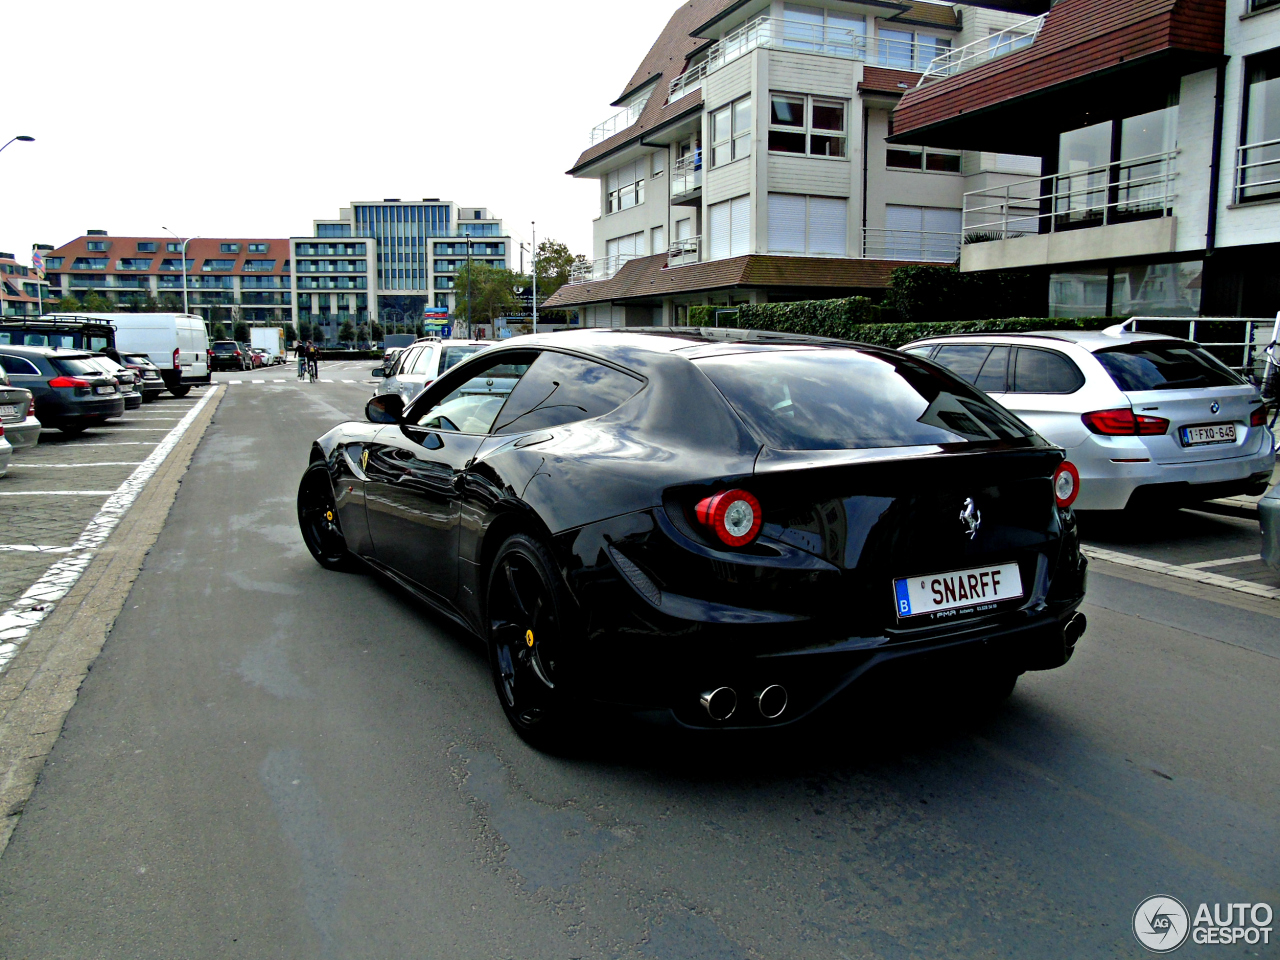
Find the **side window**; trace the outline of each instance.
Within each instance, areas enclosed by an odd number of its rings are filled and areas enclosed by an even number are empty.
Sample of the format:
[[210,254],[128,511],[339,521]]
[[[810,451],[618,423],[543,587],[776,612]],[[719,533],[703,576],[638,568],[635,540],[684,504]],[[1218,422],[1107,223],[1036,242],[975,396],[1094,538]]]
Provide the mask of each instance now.
[[988,345],[970,344],[950,344],[941,346],[934,357],[934,361],[947,368],[970,384],[975,382],[992,348]]
[[406,372],[416,375],[434,375],[433,362],[437,348],[433,346],[425,346],[420,352],[414,362],[412,367]]
[[1019,393],[1054,394],[1071,394],[1084,385],[1084,377],[1076,365],[1065,356],[1057,352],[1038,348],[1019,347],[1016,355],[1012,392]]
[[637,393],[644,383],[640,379],[583,358],[548,351],[541,354],[528,373],[513,390],[494,427],[496,434],[514,434],[598,417],[608,413]]
[[17,375],[33,375],[38,376],[39,372],[38,368],[27,360],[23,358],[5,355],[7,356],[0,356],[0,364],[7,373]]
[[405,416],[405,421],[424,428],[470,434],[488,434],[511,393],[536,359],[537,354],[529,351],[511,351],[491,358],[488,363],[479,362],[461,365],[422,394]]
[[393,374],[397,375],[408,372],[422,349],[422,347],[409,349],[402,353],[399,358]]
[[1002,393],[1007,391],[1007,376],[1010,350],[1009,346],[997,346],[992,348],[991,353],[983,365],[974,385],[979,389],[989,393]]
[[903,350],[907,354],[924,358],[927,358],[930,352],[934,349],[932,345],[926,345],[924,346],[914,347]]

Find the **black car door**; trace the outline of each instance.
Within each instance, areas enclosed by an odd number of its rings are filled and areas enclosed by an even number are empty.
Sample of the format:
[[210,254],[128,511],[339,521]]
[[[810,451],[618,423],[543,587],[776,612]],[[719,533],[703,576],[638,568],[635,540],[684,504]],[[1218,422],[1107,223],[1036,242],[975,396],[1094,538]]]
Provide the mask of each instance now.
[[377,561],[444,599],[452,600],[457,584],[460,502],[465,471],[470,467],[509,394],[536,354],[529,351],[507,352],[492,358],[481,357],[456,369],[421,395],[406,412],[402,423],[383,427],[366,447],[366,497],[370,533]]

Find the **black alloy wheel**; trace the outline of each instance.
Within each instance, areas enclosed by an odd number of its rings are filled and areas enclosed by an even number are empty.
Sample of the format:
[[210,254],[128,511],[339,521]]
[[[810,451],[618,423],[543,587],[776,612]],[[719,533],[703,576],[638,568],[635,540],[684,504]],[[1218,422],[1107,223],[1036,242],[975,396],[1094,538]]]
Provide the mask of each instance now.
[[186,397],[191,390],[191,386],[179,386],[170,388],[170,393],[175,397],[180,399]]
[[351,570],[352,563],[345,539],[340,527],[335,497],[327,467],[324,463],[313,463],[304,473],[298,492],[297,505],[300,529],[305,543],[315,560],[326,569],[341,571]]
[[567,689],[565,660],[572,630],[572,602],[548,550],[534,538],[518,533],[502,543],[490,572],[486,602],[490,667],[498,698],[511,725],[525,741],[539,750],[563,747],[568,736],[572,699]]

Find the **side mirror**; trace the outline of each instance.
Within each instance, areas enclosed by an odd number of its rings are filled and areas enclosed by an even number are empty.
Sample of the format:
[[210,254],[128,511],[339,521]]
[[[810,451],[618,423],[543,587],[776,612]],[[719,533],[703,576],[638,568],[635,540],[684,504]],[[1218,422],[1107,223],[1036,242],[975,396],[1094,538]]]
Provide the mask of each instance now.
[[402,398],[396,393],[372,397],[366,405],[365,412],[367,420],[373,423],[386,424],[395,424],[401,422],[405,404]]
[[381,367],[373,368],[372,375],[375,378],[385,378],[386,374],[385,370]]

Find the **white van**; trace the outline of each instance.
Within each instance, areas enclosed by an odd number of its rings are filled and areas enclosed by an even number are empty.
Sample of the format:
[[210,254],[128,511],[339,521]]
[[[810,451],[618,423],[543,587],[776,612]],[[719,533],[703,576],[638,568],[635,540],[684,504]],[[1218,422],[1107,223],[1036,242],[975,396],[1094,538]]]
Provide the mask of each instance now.
[[184,397],[194,385],[205,385],[211,382],[208,361],[209,342],[204,322],[199,316],[179,313],[116,313],[112,314],[78,314],[107,321],[115,327],[116,349],[122,353],[146,354],[159,369],[168,389],[174,396]]

